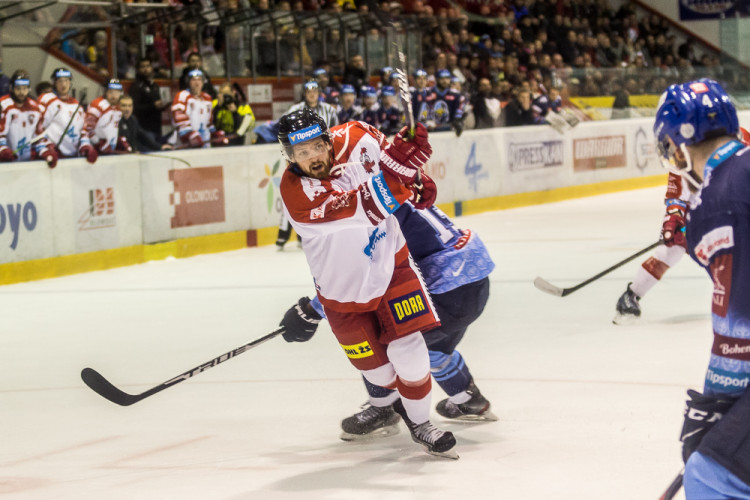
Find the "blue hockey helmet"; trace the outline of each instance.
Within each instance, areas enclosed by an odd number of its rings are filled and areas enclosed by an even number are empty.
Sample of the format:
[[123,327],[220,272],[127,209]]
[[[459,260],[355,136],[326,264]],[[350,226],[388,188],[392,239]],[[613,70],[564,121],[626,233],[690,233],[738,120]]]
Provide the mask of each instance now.
[[679,85],[671,85],[660,98],[654,126],[654,133],[659,145],[660,154],[668,159],[669,146],[667,138],[671,139],[675,147],[697,144],[711,138],[725,135],[736,136],[739,130],[739,125],[736,110],[729,96],[719,83],[709,79],[703,79]]
[[688,158],[688,166],[679,166],[675,164],[674,155],[677,148],[686,151],[683,147],[700,143],[711,138],[723,136],[738,136],[739,124],[735,107],[727,93],[717,82],[709,79],[702,79],[678,85],[671,85],[660,98],[654,125],[654,134],[656,138],[658,151],[663,164],[668,170],[678,173],[688,172],[693,168]]

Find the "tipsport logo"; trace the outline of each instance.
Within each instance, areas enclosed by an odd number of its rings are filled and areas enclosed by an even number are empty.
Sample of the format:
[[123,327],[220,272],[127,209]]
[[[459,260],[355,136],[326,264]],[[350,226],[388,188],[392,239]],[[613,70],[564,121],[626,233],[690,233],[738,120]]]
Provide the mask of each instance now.
[[319,124],[315,125],[287,135],[291,145],[294,145],[314,138],[322,135],[322,130]]
[[0,205],[0,235],[7,234],[6,229],[12,236],[10,247],[12,250],[16,250],[20,236],[20,232],[24,229],[30,232],[36,228],[38,221],[38,214],[35,204],[28,200],[23,206],[19,203],[14,204],[10,203],[4,206]]

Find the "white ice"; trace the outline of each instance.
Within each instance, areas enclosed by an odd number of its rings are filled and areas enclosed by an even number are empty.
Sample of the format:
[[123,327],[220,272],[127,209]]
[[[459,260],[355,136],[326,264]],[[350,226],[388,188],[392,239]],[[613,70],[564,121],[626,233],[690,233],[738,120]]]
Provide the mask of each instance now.
[[[90,365],[127,392],[138,393],[275,329],[284,312],[301,296],[312,293],[311,280],[302,251],[291,247],[279,254],[269,246],[1,287],[2,329],[0,336],[0,497],[12,499],[302,499],[361,500],[482,498],[520,500],[657,499],[681,468],[679,436],[686,388],[701,388],[712,340],[710,322],[710,280],[686,257],[642,300],[643,316],[637,325],[613,326],[614,306],[642,258],[563,299],[544,294],[531,285],[537,274],[562,287],[576,284],[657,240],[661,223],[663,187],[457,218],[458,225],[476,230],[496,261],[488,307],[459,346],[481,391],[490,399],[499,422],[476,424],[448,423],[433,413],[433,422],[457,434],[459,461],[427,456],[406,432],[366,444],[339,441],[340,420],[358,410],[366,398],[361,382],[325,324],[308,344],[286,344],[280,337],[130,407],[118,407],[89,390],[80,380],[80,370]],[[433,404],[445,396],[435,384]]]

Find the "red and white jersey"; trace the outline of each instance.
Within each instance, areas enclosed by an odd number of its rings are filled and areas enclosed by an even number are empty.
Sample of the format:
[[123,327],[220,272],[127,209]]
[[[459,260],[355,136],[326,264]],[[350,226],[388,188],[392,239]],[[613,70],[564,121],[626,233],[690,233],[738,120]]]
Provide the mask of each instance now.
[[301,236],[304,251],[321,301],[325,307],[344,312],[360,312],[376,309],[391,281],[395,265],[408,258],[408,250],[397,220],[390,215],[411,196],[411,191],[393,177],[380,172],[378,165],[382,149],[386,146],[385,136],[376,129],[362,122],[350,122],[331,128],[334,161],[331,176],[324,180],[307,177],[293,164],[283,173],[280,189],[285,212],[296,232]]
[[64,157],[78,157],[78,149],[81,139],[81,133],[84,123],[84,111],[75,98],[69,97],[62,99],[50,91],[39,97],[39,102],[44,108],[42,124],[46,136],[53,144],[57,144],[69,123],[71,123],[58,147],[59,154]]
[[177,128],[178,136],[182,137],[194,131],[197,131],[206,145],[210,144],[211,132],[212,101],[210,95],[204,92],[197,96],[192,95],[188,90],[183,90],[176,95],[171,108],[173,125]]
[[18,160],[24,161],[32,159],[32,140],[43,132],[42,119],[44,108],[28,96],[20,106],[16,103],[9,94],[0,98],[0,107],[2,111],[0,115],[0,147],[7,146],[17,156]]
[[665,196],[665,203],[668,208],[672,204],[676,203],[681,206],[683,202],[686,208],[690,208],[692,193],[689,187],[689,182],[681,175],[669,171],[667,189]]
[[119,132],[118,128],[122,113],[118,106],[110,104],[108,100],[104,97],[98,97],[91,102],[86,112],[82,135],[90,140],[91,144],[95,146],[99,152],[106,154],[114,152],[116,147]]

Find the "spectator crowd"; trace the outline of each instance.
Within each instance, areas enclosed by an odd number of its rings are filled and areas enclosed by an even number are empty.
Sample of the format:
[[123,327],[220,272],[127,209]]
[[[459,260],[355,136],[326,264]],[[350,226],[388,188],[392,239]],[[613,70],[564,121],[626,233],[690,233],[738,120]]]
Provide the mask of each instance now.
[[[627,107],[629,95],[661,93],[669,84],[701,76],[723,80],[731,88],[750,88],[750,76],[720,66],[718,56],[700,52],[691,39],[680,42],[664,18],[649,14],[638,17],[632,5],[624,2],[615,12],[605,0],[463,0],[461,10],[451,7],[432,8],[429,1],[279,0],[208,0],[199,4],[188,1],[181,2],[205,10],[207,4],[222,12],[223,20],[247,11],[259,14],[278,12],[339,14],[347,10],[397,24],[404,19],[417,19],[421,29],[421,67],[408,75],[413,117],[434,131],[453,130],[459,136],[464,129],[542,124],[550,111],[559,112],[568,96],[615,96],[615,108]],[[0,161],[34,158],[45,152],[45,158],[83,156],[93,163],[98,155],[246,143],[244,134],[253,128],[255,119],[240,86],[226,83],[214,89],[210,74],[225,75],[227,64],[246,75],[249,60],[223,61],[231,37],[226,23],[205,24],[199,37],[192,22],[180,23],[169,43],[165,25],[156,18],[146,25],[151,40],[144,57],[139,57],[135,28],[125,26],[116,43],[116,64],[109,66],[106,34],[102,31],[65,33],[60,48],[71,57],[107,78],[103,94],[87,106],[73,97],[71,72],[64,67],[54,71],[50,82],[41,82],[32,94],[29,76],[21,69],[11,77],[0,74],[0,141]],[[330,125],[358,119],[390,135],[398,131],[406,120],[396,71],[384,65],[371,72],[365,65],[380,60],[371,47],[386,46],[378,27],[367,30],[366,52],[355,34],[342,41],[338,30],[293,29],[276,34],[260,33],[254,64],[260,69],[304,72],[303,99],[289,110],[311,107]],[[153,78],[172,75],[171,59],[180,66],[179,93],[170,101],[162,96]],[[276,141],[273,122],[255,128],[258,143]],[[23,122],[29,130],[13,130],[12,119],[19,113],[31,113],[38,117]],[[108,72],[114,66],[117,77],[134,79],[125,96],[123,85]],[[169,112],[172,130],[163,136],[162,113]],[[302,37],[301,43],[286,40],[289,35]]]

